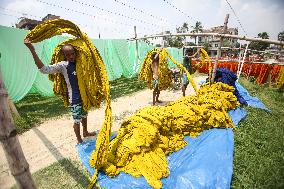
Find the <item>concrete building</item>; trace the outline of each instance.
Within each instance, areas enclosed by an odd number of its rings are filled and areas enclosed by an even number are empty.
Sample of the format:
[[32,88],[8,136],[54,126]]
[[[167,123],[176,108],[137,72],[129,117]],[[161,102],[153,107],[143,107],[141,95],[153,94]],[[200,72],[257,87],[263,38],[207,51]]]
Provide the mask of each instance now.
[[59,17],[61,16],[51,15],[53,14],[49,14],[46,16],[41,20],[37,20],[31,19],[24,17],[21,18],[18,24],[16,24],[16,28],[18,28],[22,29],[31,30],[39,24],[45,21],[57,19],[61,18]]
[[[209,47],[208,48],[208,54],[212,57],[216,56],[220,41],[220,38],[218,38],[211,36],[199,36],[197,42],[198,40],[198,45],[201,45],[206,46],[205,44],[207,43]],[[229,47],[234,48],[236,47],[237,43],[237,39],[224,39],[223,43],[223,47]],[[205,29],[204,28],[203,33],[222,33],[223,31],[223,27],[225,26],[216,26],[218,27],[213,27],[210,29]],[[238,35],[238,28],[227,28],[227,30],[226,34],[237,35]],[[224,52],[222,49],[222,53],[227,51],[224,48]]]

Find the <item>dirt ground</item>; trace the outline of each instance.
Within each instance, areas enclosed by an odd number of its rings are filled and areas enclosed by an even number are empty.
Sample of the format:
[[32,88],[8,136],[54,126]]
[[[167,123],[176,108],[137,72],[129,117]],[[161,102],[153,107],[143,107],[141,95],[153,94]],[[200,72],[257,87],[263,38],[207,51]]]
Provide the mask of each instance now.
[[[71,117],[64,117],[60,119],[46,121],[39,126],[28,131],[18,136],[21,145],[25,156],[30,166],[31,173],[33,173],[43,168],[48,166],[57,161],[64,158],[70,158],[75,160],[79,160],[75,146],[77,142],[72,127],[73,123]],[[146,89],[130,95],[118,98],[112,101],[113,125],[112,130],[117,131],[123,119],[131,115],[139,109],[152,104],[152,90]],[[16,183],[15,182],[14,178],[11,174],[2,145],[1,144],[0,151],[0,188],[3,189],[9,188]],[[88,119],[88,131],[94,131],[99,130],[104,120],[104,106],[99,109],[89,112]],[[158,105],[164,105],[169,102],[176,100],[182,96],[181,90],[167,90],[160,93],[160,100],[163,102]],[[207,76],[195,76],[196,85],[200,81],[204,81]],[[189,86],[185,94],[194,94],[193,88]],[[88,140],[93,138],[86,138],[83,140]]]

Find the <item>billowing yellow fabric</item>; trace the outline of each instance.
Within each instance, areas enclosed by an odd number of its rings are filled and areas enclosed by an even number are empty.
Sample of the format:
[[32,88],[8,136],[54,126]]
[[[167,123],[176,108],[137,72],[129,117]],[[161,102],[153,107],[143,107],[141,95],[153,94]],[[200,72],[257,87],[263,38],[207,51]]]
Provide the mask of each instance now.
[[152,89],[153,87],[153,73],[151,65],[152,65],[152,60],[151,58],[153,53],[159,53],[158,77],[158,89],[160,90],[164,90],[170,87],[172,82],[172,73],[168,66],[168,59],[169,59],[187,74],[187,76],[195,91],[196,93],[197,89],[196,86],[190,74],[183,66],[183,65],[175,61],[173,58],[165,48],[159,49],[154,48],[150,51],[147,54],[145,58],[139,73],[139,77],[143,80],[147,82],[147,84],[148,88]]
[[[97,151],[93,153],[93,157],[100,160],[94,163],[97,169],[100,170],[102,166],[106,164],[107,160],[106,156],[108,153],[108,149],[110,138],[112,119],[110,92],[110,87],[105,66],[101,57],[98,51],[86,34],[80,31],[80,30],[76,25],[71,22],[66,20],[59,19],[45,22],[34,28],[26,37],[30,39],[33,42],[39,42],[48,38],[65,33],[71,34],[75,37],[63,42],[56,47],[52,56],[51,64],[54,64],[64,60],[64,56],[61,47],[66,44],[70,44],[75,48],[76,54],[76,68],[78,83],[84,109],[87,111],[94,107],[99,107],[102,101],[106,100],[105,120],[99,134],[98,134],[96,146]],[[54,83],[54,93],[63,96],[65,106],[69,105],[67,94],[67,87],[62,74],[52,74],[48,76]],[[92,180],[96,181],[97,171]],[[92,187],[92,181],[89,186]]]
[[283,66],[280,70],[279,75],[277,79],[277,88],[280,89],[284,87],[284,68]]
[[171,86],[172,79],[172,75],[171,71],[168,66],[167,58],[166,53],[166,49],[162,49],[160,50],[155,48],[150,51],[147,54],[142,65],[141,69],[139,73],[139,77],[143,80],[147,82],[147,84],[148,88],[152,89],[153,87],[153,76],[152,65],[152,61],[151,56],[152,58],[153,53],[159,53],[158,73],[158,89],[160,90],[164,90]]
[[[202,62],[202,64],[198,65],[197,69],[198,69],[203,66],[206,62],[206,58],[208,62],[208,70],[209,74],[208,72],[209,78],[210,78],[211,78],[212,70],[212,64],[211,60],[209,56],[205,50],[201,48],[200,51],[201,49],[200,55]],[[209,79],[209,82],[211,82],[210,79]]]
[[[110,142],[107,158],[102,167],[106,174],[111,177],[117,176],[121,172],[129,173],[135,177],[144,176],[148,183],[154,188],[162,188],[161,178],[165,178],[170,174],[166,157],[165,156],[182,148],[187,144],[184,140],[184,135],[188,135],[195,137],[205,130],[212,128],[234,128],[233,123],[227,112],[232,109],[235,109],[239,104],[236,98],[233,94],[234,88],[228,85],[221,83],[215,83],[211,85],[207,84],[201,86],[199,90],[195,96],[182,97],[182,98],[165,106],[151,106],[143,108],[132,116],[127,119],[123,122],[116,138]],[[89,164],[96,168],[96,162],[100,161],[97,157],[92,155]]]

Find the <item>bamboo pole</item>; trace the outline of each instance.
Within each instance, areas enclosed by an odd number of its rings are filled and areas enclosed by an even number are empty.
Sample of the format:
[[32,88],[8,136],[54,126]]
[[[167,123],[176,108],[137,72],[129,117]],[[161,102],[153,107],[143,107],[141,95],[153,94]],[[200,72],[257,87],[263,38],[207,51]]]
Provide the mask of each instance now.
[[252,41],[265,42],[270,44],[274,44],[283,46],[284,45],[284,41],[271,40],[269,39],[256,38],[244,36],[232,35],[228,34],[212,33],[178,33],[174,34],[163,34],[147,36],[138,38],[132,38],[127,40],[139,40],[151,38],[164,37],[181,36],[210,36],[217,37],[230,38],[242,40],[247,41]]
[[15,117],[20,117],[20,114],[19,114],[15,105],[11,99],[11,98],[8,97],[8,104],[11,111],[13,115],[17,116]]
[[[215,78],[217,66],[218,66],[218,61],[221,56],[221,48],[223,45],[223,37],[220,37],[220,42],[218,48],[217,54],[216,61],[214,65],[213,72],[212,70],[212,75],[210,79],[213,84]],[[227,31],[227,27],[229,16],[229,14],[227,14],[225,18],[223,31],[224,35]]]
[[237,82],[241,74],[244,63],[246,56],[249,44],[248,46],[248,42],[246,45],[246,46],[242,61],[240,67],[239,71],[238,69],[237,78]]
[[[138,64],[139,57],[138,50],[138,41],[136,40],[135,41],[136,43],[136,47],[135,56],[136,54],[135,59],[135,66],[139,65]],[[135,38],[136,39],[137,37],[137,33],[136,26],[134,26],[134,30]]]
[[29,168],[29,165],[26,160],[19,142],[11,113],[9,109],[8,102],[8,95],[4,87],[4,82],[3,84],[1,73],[0,74],[0,139],[2,143],[5,153],[11,172],[20,188],[27,189],[37,189],[31,175]]

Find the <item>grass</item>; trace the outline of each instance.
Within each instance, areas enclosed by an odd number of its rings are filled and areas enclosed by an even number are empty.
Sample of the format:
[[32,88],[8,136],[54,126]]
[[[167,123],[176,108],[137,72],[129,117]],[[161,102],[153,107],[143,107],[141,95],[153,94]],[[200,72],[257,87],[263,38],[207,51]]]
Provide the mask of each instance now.
[[[278,188],[284,188],[284,136],[284,98],[282,93],[264,86],[258,86],[244,79],[240,79],[242,84],[251,94],[258,97],[273,111],[269,112],[263,110],[247,107],[248,114],[245,120],[242,121],[234,131],[235,146],[234,147],[234,168],[231,186],[231,188],[259,188],[263,189]],[[64,159],[49,166],[33,174],[33,177],[39,188],[51,189],[56,188],[86,188],[88,181],[88,173],[81,167],[79,162]],[[126,84],[121,81],[116,81],[116,85],[121,86],[117,89],[117,93],[122,93],[127,94],[127,92],[120,91]],[[132,91],[139,90],[134,88]]]
[[271,112],[266,111],[249,107],[247,107],[248,115],[246,119],[240,123],[234,133],[235,138],[234,157],[234,172],[232,180],[231,188],[261,188],[265,189],[276,188],[284,188],[284,119],[284,98],[282,93],[274,89],[271,89],[266,86],[255,85],[242,78],[241,82],[244,87],[247,88],[251,95],[256,95],[270,108]]
[[[33,93],[27,95],[21,100],[15,104],[18,111],[21,117],[15,119],[16,130],[20,134],[38,125],[44,121],[48,119],[52,119],[60,117],[69,115],[68,109],[64,107],[63,102],[61,98],[57,96],[48,97],[44,97],[38,94],[31,94]],[[110,82],[111,90],[111,99],[113,99],[136,92],[145,88],[146,86],[143,81],[138,81],[137,77],[129,79],[124,77],[118,79]]]
[[[89,176],[88,172],[84,169],[82,167],[80,163],[80,162],[73,161],[69,159],[63,159],[45,168],[38,171],[32,175],[35,182],[37,186],[37,188],[42,189],[83,189],[87,188],[87,187],[89,183]],[[17,189],[18,187],[13,185],[12,189]]]

